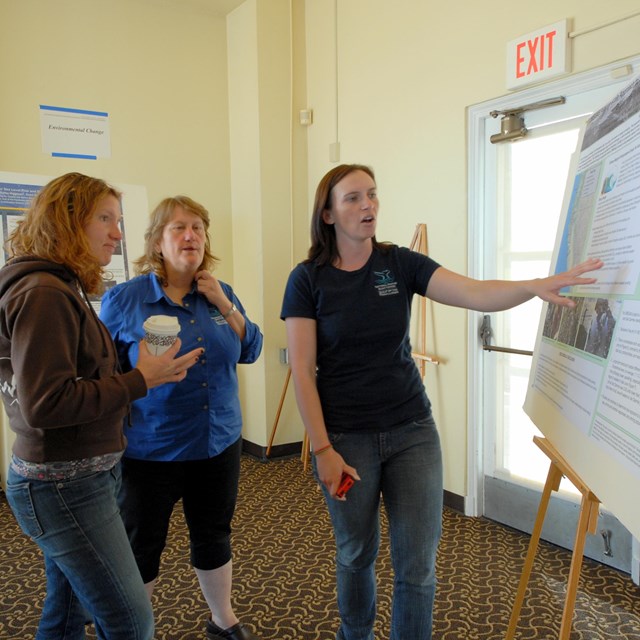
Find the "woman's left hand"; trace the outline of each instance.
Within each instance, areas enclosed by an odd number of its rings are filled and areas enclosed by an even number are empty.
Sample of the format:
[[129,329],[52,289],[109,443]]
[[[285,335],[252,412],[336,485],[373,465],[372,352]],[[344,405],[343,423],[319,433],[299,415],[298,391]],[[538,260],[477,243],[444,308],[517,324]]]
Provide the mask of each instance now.
[[206,297],[209,302],[217,307],[223,313],[227,311],[231,304],[224,292],[219,282],[215,276],[206,270],[196,272],[195,279],[198,292]]
[[592,284],[596,282],[597,278],[592,277],[586,278],[580,276],[585,273],[599,269],[604,265],[603,261],[597,258],[590,258],[565,272],[544,278],[532,280],[530,284],[530,292],[534,295],[548,302],[562,306],[571,307],[575,307],[575,302],[569,298],[559,294],[559,291],[567,287],[581,285]]
[[560,295],[559,291],[566,287],[596,283],[597,279],[592,277],[580,277],[585,273],[599,269],[603,266],[602,260],[594,257],[562,273],[550,277],[516,281],[504,280],[478,280],[466,277],[441,267],[434,272],[428,284],[426,295],[434,301],[485,313],[501,311],[515,307],[537,296],[543,300],[563,306],[572,307],[576,304],[568,297]]

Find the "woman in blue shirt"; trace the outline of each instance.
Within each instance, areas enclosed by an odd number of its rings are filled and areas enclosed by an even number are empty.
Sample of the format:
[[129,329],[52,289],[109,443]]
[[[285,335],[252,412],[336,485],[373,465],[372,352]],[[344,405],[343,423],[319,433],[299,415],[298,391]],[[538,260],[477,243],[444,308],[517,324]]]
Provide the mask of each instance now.
[[202,205],[183,195],[163,200],[154,210],[145,237],[145,254],[135,262],[138,276],[109,290],[102,299],[101,318],[112,333],[123,369],[128,371],[137,360],[138,344],[144,335],[143,322],[151,315],[175,316],[178,320],[183,351],[204,346],[204,354],[181,385],[153,390],[144,398],[133,403],[127,437],[129,442],[122,461],[123,483],[120,499],[123,518],[149,597],[155,586],[173,507],[181,498],[190,536],[191,560],[212,616],[206,628],[207,639],[258,640],[256,636],[234,615],[230,600],[232,580],[230,526],[236,503],[240,465],[242,420],[238,394],[237,363],[253,363],[261,353],[263,338],[258,326],[248,319],[243,307],[230,286],[214,277],[211,272],[217,260],[210,251],[208,212]]

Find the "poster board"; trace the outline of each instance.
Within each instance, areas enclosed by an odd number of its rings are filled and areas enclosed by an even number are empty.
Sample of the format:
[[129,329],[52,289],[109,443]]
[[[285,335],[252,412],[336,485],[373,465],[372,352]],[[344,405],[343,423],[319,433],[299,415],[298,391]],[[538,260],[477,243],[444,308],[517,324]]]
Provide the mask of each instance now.
[[[40,189],[52,179],[52,177],[31,174],[0,172],[0,241],[3,247],[16,223],[28,208],[31,201]],[[114,187],[122,193],[121,205],[123,214],[121,228],[123,238],[110,263],[105,270],[108,277],[105,281],[105,287],[108,288],[129,279],[130,275],[129,260],[129,250],[126,231],[130,226],[130,215],[146,220],[148,209],[146,188],[138,185],[112,183]],[[100,296],[91,296],[91,303],[99,313]],[[6,262],[7,256],[6,250],[0,250],[0,267]]]
[[547,303],[543,306],[524,407],[526,413],[609,511],[619,519],[636,538],[640,538],[640,510],[636,504],[640,491],[640,78],[636,78],[609,102],[591,116],[582,128],[570,170],[552,263],[552,273],[560,273],[590,257],[601,258],[606,265],[592,274],[598,278],[597,284],[574,287],[564,293],[577,302],[574,309]]

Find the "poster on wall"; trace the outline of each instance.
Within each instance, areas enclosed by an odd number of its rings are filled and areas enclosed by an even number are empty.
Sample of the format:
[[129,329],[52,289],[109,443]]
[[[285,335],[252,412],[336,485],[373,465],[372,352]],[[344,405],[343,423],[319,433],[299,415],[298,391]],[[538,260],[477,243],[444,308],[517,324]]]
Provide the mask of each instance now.
[[111,157],[111,151],[109,117],[108,112],[47,105],[39,105],[42,143],[43,152],[54,157],[77,158],[92,160]]
[[[39,190],[52,179],[51,177],[16,173],[0,172],[0,239],[3,249],[0,253],[0,268],[9,257],[5,244],[11,232],[21,217],[29,207],[32,200]],[[112,258],[111,262],[105,270],[108,277],[104,280],[105,290],[129,279],[129,271],[126,236],[126,222],[127,211],[147,211],[147,202],[146,189],[142,186],[113,184],[114,187],[122,192],[122,207],[123,217],[121,222],[122,240]],[[90,296],[91,303],[98,313],[101,296]]]
[[560,273],[591,257],[603,259],[605,267],[591,274],[598,278],[596,283],[571,288],[567,293],[577,304],[572,308],[547,303],[543,309],[524,408],[544,435],[559,442],[559,449],[603,503],[620,505],[614,512],[636,536],[640,538],[640,518],[636,507],[629,511],[621,495],[636,495],[640,487],[640,78],[632,82],[611,101],[591,116],[583,127],[566,191],[562,222],[556,243],[552,272]]

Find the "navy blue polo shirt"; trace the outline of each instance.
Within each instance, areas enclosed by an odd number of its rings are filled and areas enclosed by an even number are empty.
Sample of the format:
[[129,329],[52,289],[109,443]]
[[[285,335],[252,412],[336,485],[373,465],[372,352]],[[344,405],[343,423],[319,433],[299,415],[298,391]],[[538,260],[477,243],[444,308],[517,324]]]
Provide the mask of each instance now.
[[424,295],[431,277],[440,264],[420,253],[394,246],[387,253],[374,249],[368,262],[358,271],[344,271],[331,266],[318,266],[313,263],[300,263],[290,274],[283,300],[281,318],[298,317],[315,319],[317,324],[317,385],[327,430],[331,432],[359,431],[378,432],[424,417],[431,408],[420,374],[411,355],[410,330],[411,303],[414,294]]

